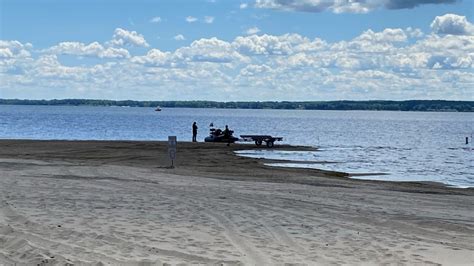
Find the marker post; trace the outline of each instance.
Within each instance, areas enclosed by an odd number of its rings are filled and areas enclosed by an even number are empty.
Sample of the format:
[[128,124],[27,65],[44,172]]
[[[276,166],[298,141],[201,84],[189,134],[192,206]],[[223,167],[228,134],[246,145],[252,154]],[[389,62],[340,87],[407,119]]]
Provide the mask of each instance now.
[[168,153],[171,160],[171,168],[174,168],[174,161],[176,158],[176,152],[177,140],[176,136],[168,136]]

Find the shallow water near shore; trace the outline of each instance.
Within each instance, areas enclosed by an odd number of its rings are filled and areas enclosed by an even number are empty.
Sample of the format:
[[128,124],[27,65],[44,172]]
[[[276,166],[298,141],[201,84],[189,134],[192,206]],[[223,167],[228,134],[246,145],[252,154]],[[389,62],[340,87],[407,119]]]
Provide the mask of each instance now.
[[[437,166],[434,162],[427,159],[425,160],[411,161],[411,165],[407,165],[403,159],[400,160],[392,156],[394,154],[386,155],[387,151],[382,149],[375,153],[359,147],[357,148],[329,148],[316,151],[296,151],[292,152],[288,151],[268,150],[248,150],[236,152],[241,156],[253,158],[258,158],[274,160],[282,160],[282,162],[276,162],[266,163],[270,166],[321,169],[325,170],[340,171],[352,174],[351,178],[374,180],[405,181],[422,181],[437,182],[461,188],[474,187],[474,175],[471,167],[463,170],[462,162],[442,162],[439,157],[432,160],[440,160]],[[473,149],[464,149],[465,156],[472,156]],[[472,163],[472,159],[466,163]]]
[[[223,128],[227,124],[235,131],[234,135],[249,134],[267,134],[284,137],[284,144],[316,146],[320,149],[315,152],[285,152],[276,150],[244,151],[239,155],[253,157],[294,161],[272,164],[278,166],[306,167],[355,173],[384,173],[384,175],[358,176],[357,178],[398,181],[433,181],[460,187],[474,187],[474,146],[471,141],[474,130],[474,114],[468,113],[358,111],[261,110],[201,109],[175,108],[165,108],[160,112],[155,112],[153,108],[69,106],[0,106],[0,138],[9,139],[52,139],[75,140],[166,140],[169,135],[176,135],[179,141],[191,141],[191,122],[196,121],[199,127],[198,140],[202,141],[208,132],[208,126],[211,122],[217,127]],[[465,144],[465,137],[469,138],[470,144]]]

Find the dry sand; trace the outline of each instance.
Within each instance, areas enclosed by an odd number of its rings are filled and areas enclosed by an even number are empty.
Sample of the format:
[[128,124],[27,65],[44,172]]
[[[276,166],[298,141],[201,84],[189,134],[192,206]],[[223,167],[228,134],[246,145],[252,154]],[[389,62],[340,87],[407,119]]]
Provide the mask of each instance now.
[[[0,265],[21,264],[33,265],[94,264],[130,265],[195,264],[256,265],[342,265],[419,264],[474,265],[474,189],[447,188],[438,184],[380,182],[347,179],[343,173],[303,169],[272,168],[264,165],[262,160],[238,157],[233,154],[235,150],[253,148],[253,146],[192,143],[178,143],[177,168],[170,170],[166,150],[166,144],[162,142],[102,142],[30,141],[2,140],[0,144]],[[303,147],[278,146],[279,149],[308,149]]]

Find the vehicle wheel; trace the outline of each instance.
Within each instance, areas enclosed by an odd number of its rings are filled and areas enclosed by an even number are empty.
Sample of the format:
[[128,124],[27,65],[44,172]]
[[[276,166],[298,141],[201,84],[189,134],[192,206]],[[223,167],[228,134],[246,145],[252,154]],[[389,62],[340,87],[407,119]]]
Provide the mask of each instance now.
[[266,145],[268,148],[272,148],[274,146],[274,142],[272,141],[268,141],[266,144]]
[[261,140],[256,140],[255,142],[256,146],[261,146],[262,142]]

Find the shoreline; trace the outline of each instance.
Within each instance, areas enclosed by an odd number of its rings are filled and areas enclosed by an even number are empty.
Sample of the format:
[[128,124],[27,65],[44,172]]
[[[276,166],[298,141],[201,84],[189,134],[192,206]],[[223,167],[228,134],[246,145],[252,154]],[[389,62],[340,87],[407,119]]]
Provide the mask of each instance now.
[[[342,173],[309,169],[280,168],[267,166],[260,160],[236,156],[234,151],[240,149],[258,148],[252,145],[178,142],[176,168],[170,168],[166,142],[120,141],[62,141],[0,140],[0,259],[0,264],[53,265],[75,264],[80,265],[175,265],[179,264],[246,265],[322,265],[440,264],[472,265],[474,261],[474,189],[451,188],[434,184],[411,182],[405,183],[351,179]],[[278,149],[295,147],[281,145]]]
[[[267,170],[276,173],[278,177],[284,174],[288,174],[293,177],[296,175],[307,175],[311,177],[341,179],[348,182],[369,183],[386,183],[387,186],[392,187],[400,185],[401,189],[406,189],[412,186],[418,189],[435,189],[444,188],[449,190],[454,189],[458,189],[470,191],[474,193],[474,187],[460,187],[434,181],[402,181],[378,180],[351,178],[353,176],[388,175],[387,173],[350,173],[312,168],[296,167],[275,166],[267,165],[269,163],[295,163],[295,161],[280,159],[270,159],[239,156],[236,152],[248,150],[256,150],[267,149],[264,147],[258,147],[250,143],[235,143],[226,148],[226,143],[213,143],[199,142],[179,141],[178,146],[177,159],[175,163],[180,164],[180,146],[196,148],[203,148],[205,153],[217,152],[227,160],[226,167],[237,167],[243,163],[239,163],[234,165],[228,160],[248,161],[249,165],[257,166],[259,176],[263,178],[260,181],[286,182],[280,178],[273,180],[269,179],[267,175],[261,172]],[[64,143],[74,146],[77,144],[84,144],[87,146],[94,144],[107,147],[107,144],[126,145],[137,145],[133,148],[137,153],[141,152],[137,148],[149,145],[157,151],[157,159],[162,163],[167,159],[167,141],[120,140],[46,140],[24,139],[0,139],[0,146],[10,143],[34,144],[37,143],[49,143],[57,145]],[[216,167],[212,169],[213,165],[207,164],[202,172],[190,171],[194,174],[215,178],[219,175],[228,174],[235,176],[234,174],[223,171],[222,167]],[[278,144],[271,149],[287,151],[317,151],[319,147],[283,144]],[[183,168],[175,169],[174,173],[180,175],[190,175],[189,168],[192,168],[192,164]],[[42,156],[27,154],[16,154],[20,157],[37,159]],[[144,151],[144,156],[148,161],[150,150],[148,146]],[[185,154],[184,160],[190,160],[191,154]],[[289,179],[288,182],[292,182],[301,183],[301,180],[294,180]],[[49,159],[58,157],[49,155],[44,157]],[[158,168],[166,169],[166,166],[161,165],[157,165]],[[147,164],[141,164],[141,166],[154,167]],[[0,149],[0,158],[4,155]],[[74,159],[74,157],[70,158],[66,155],[65,159]],[[304,184],[312,184],[305,180]],[[64,150],[64,148],[59,148],[58,151]]]

